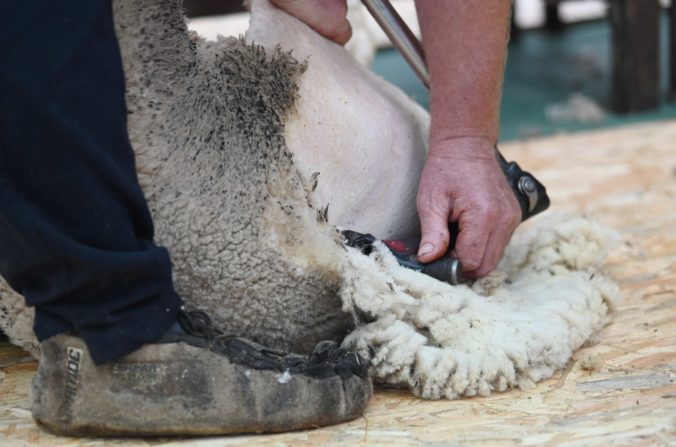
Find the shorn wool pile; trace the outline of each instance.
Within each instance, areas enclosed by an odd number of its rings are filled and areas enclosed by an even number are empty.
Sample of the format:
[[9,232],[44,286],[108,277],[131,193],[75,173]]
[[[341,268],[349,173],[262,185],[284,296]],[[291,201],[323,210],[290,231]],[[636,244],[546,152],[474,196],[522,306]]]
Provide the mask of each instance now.
[[588,219],[558,216],[540,220],[529,228],[520,230],[512,241],[498,270],[469,286],[452,286],[399,266],[394,258],[382,244],[368,258],[352,248],[343,275],[342,295],[346,309],[357,310],[359,315],[366,314],[371,322],[360,325],[343,342],[370,359],[375,379],[385,382],[407,386],[418,396],[435,399],[489,394],[492,390],[503,391],[512,387],[529,388],[536,382],[549,377],[569,361],[573,352],[593,336],[605,323],[611,303],[618,294],[617,285],[598,270],[610,241],[608,231]]
[[[172,253],[175,285],[188,306],[208,310],[220,326],[275,348],[306,352],[321,339],[341,340],[370,359],[375,380],[409,387],[415,394],[427,398],[453,398],[528,386],[552,374],[603,325],[618,287],[600,271],[608,241],[607,232],[586,218],[560,216],[540,219],[517,232],[498,271],[470,286],[451,286],[399,266],[382,245],[369,256],[342,245],[338,228],[369,232],[381,238],[407,235],[416,231],[415,192],[425,158],[429,119],[427,113],[397,89],[361,66],[341,47],[325,40],[300,22],[271,7],[266,0],[253,0],[251,27],[245,39],[222,38],[215,42],[205,41],[187,31],[179,0],[114,0],[115,18],[126,73],[129,129],[137,159],[138,174],[156,224],[156,239]],[[0,325],[13,341],[37,355],[39,350],[31,331],[32,310],[24,307],[22,297],[0,281]]]

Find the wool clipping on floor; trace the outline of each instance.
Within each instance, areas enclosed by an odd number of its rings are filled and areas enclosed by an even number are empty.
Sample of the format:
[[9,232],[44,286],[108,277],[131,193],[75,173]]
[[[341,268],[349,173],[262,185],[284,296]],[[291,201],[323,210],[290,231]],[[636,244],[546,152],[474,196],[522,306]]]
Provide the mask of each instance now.
[[612,303],[619,295],[617,284],[602,273],[601,266],[613,235],[594,221],[581,217],[555,215],[539,219],[530,226],[517,231],[498,270],[470,285],[452,286],[398,265],[395,258],[381,242],[369,257],[351,247],[343,273],[342,295],[345,308],[367,320],[348,336],[344,344],[370,359],[372,375],[376,381],[408,387],[415,395],[428,399],[452,399],[462,396],[484,395],[517,387],[529,388],[565,366],[574,352],[606,324]]

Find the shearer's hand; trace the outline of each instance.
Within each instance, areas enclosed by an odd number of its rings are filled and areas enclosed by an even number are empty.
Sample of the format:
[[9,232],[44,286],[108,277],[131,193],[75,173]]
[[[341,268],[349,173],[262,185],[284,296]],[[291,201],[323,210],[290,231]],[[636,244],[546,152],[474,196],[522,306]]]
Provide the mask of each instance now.
[[320,34],[329,39],[341,45],[346,44],[352,35],[351,25],[347,19],[347,0],[271,0],[272,4],[301,20]]
[[446,254],[449,242],[448,221],[458,221],[460,229],[453,254],[462,262],[466,277],[480,277],[494,269],[500,260],[514,230],[520,222],[521,209],[495,157],[493,146],[487,140],[471,138],[459,138],[432,144],[429,156],[420,180],[417,202],[422,228],[422,237],[418,257],[421,262],[430,262]]
[[504,66],[506,58],[511,2],[503,0],[484,0],[477,2],[462,0],[415,0],[430,76],[430,104],[431,116],[429,156],[421,177],[417,199],[423,234],[418,258],[422,263],[431,261],[445,254],[449,240],[448,221],[458,221],[460,229],[454,253],[462,262],[466,277],[483,276],[496,266],[513,231],[520,220],[520,208],[498,164],[494,151],[499,132],[499,108]]

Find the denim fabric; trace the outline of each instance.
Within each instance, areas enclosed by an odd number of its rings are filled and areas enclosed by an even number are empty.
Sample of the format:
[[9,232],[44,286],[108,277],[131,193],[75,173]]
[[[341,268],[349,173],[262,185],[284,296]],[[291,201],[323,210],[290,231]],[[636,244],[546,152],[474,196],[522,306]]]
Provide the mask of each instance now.
[[110,361],[160,337],[174,322],[182,302],[172,287],[170,259],[167,250],[153,244],[153,225],[146,202],[137,180],[134,156],[127,133],[124,77],[120,53],[114,30],[111,0],[3,0],[0,4],[0,275],[36,309],[34,329],[40,341],[63,332],[75,333],[84,339],[96,363]]

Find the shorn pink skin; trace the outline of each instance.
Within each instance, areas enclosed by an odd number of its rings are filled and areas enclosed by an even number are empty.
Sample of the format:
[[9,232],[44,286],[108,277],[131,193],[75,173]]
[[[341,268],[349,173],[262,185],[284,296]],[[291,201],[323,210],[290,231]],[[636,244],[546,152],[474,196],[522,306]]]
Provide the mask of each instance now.
[[[487,0],[480,2],[469,2],[462,0],[421,0],[416,2],[430,72],[431,116],[430,151],[419,185],[417,203],[422,229],[422,239],[418,257],[421,262],[431,262],[446,254],[449,241],[448,221],[458,221],[460,228],[454,254],[462,261],[466,277],[481,277],[496,267],[513,232],[520,221],[520,208],[501,171],[494,155],[499,126],[499,106],[506,53],[511,2],[507,0]],[[326,37],[342,45],[351,37],[351,28],[346,18],[347,8],[346,0],[271,0],[274,5],[295,16]]]

